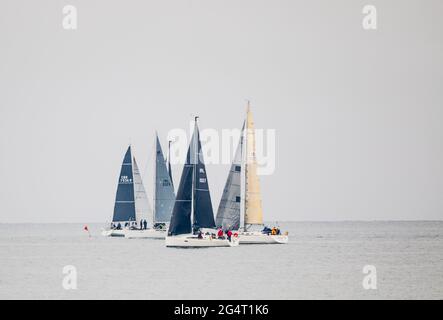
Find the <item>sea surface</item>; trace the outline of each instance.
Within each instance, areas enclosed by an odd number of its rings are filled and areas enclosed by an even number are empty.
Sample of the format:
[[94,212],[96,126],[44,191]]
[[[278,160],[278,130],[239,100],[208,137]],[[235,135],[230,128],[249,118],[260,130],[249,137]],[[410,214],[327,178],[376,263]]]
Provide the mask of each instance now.
[[[0,224],[0,299],[443,299],[443,222],[292,222],[280,224],[283,230],[289,231],[290,243],[286,245],[241,246],[233,248],[184,249],[166,248],[161,240],[132,240],[121,238],[105,238],[99,235],[103,225],[97,224],[88,225],[92,235],[90,238],[81,224]],[[63,286],[63,268],[68,265],[74,266],[77,273],[77,290],[65,290]],[[364,275],[363,268],[367,265],[375,266],[377,290],[366,290],[363,286]]]

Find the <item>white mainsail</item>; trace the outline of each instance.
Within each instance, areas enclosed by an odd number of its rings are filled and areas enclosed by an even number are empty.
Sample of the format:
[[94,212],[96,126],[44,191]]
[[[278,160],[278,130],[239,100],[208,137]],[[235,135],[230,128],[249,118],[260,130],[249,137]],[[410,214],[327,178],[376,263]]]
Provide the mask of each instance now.
[[147,220],[148,223],[152,223],[153,219],[153,213],[143,184],[140,172],[136,161],[134,156],[133,161],[133,168],[134,184],[135,200],[135,204],[136,218],[138,223],[143,219]]
[[246,153],[245,176],[245,217],[244,219],[245,229],[250,225],[263,225],[263,215],[261,195],[260,184],[257,172],[256,145],[255,144],[255,128],[253,119],[249,104],[248,103],[246,122]]

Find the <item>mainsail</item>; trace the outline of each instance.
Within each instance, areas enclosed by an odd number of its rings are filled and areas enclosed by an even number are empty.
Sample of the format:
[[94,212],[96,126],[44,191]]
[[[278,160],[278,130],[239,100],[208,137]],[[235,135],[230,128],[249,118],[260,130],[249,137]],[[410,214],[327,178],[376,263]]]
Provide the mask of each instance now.
[[255,139],[255,129],[251,111],[249,105],[248,105],[246,121],[246,154],[245,177],[245,229],[249,225],[263,225],[263,216],[261,195],[259,179],[257,173],[257,165]]
[[[194,132],[188,149],[187,156],[180,182],[168,232],[169,235],[178,235],[194,232],[201,228],[215,228],[214,218],[206,171],[203,158],[202,150],[197,123],[195,123]],[[193,211],[193,223],[191,223],[191,214]]]
[[143,219],[149,221],[149,224],[153,219],[153,215],[152,211],[142,180],[138,166],[134,156],[133,161],[133,171],[134,181],[135,201],[136,221],[138,222]]
[[241,194],[241,190],[242,158],[243,150],[244,130],[245,124],[243,124],[240,138],[229,173],[227,181],[224,188],[223,193],[218,210],[216,220],[216,226],[225,230],[237,230],[240,228]]
[[156,138],[156,158],[155,181],[155,209],[154,222],[158,223],[161,222],[169,222],[171,219],[172,211],[174,207],[175,197],[173,185],[171,179],[171,174],[168,172],[160,142],[158,136]]
[[135,204],[134,191],[133,172],[132,163],[131,146],[129,146],[125,155],[121,168],[115,202],[113,218],[113,222],[136,221],[136,215]]

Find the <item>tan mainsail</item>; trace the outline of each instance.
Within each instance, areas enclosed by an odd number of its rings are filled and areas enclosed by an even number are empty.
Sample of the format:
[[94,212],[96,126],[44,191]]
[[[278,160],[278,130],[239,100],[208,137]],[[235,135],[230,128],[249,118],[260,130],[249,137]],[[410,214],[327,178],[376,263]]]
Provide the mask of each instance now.
[[257,173],[256,144],[255,146],[255,128],[250,107],[248,102],[246,125],[246,154],[245,177],[245,217],[244,221],[245,227],[253,224],[263,225],[263,215],[260,185],[259,179]]

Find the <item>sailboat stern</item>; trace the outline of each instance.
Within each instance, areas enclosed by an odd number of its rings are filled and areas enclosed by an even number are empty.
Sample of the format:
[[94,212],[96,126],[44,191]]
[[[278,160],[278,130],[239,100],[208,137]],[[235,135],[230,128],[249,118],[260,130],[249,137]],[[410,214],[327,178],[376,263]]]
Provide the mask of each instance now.
[[276,235],[266,234],[259,232],[249,232],[245,231],[247,232],[240,232],[239,235],[239,241],[241,245],[246,244],[287,244],[289,241],[289,236],[286,234],[280,235]]

